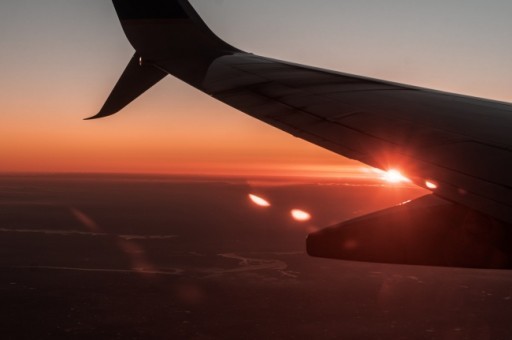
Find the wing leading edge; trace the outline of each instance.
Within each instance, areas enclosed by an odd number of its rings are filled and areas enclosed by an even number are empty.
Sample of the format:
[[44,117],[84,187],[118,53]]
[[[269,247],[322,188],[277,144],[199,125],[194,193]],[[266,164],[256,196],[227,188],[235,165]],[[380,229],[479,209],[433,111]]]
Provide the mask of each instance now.
[[507,228],[512,219],[512,105],[504,103],[451,94],[305,66],[246,53],[222,41],[205,24],[190,4],[184,0],[113,0],[126,35],[137,52],[99,114],[91,118],[103,117],[115,113],[169,73],[221,101],[271,125],[337,153],[381,169],[398,168],[417,184],[428,188],[427,183],[436,183],[433,193],[447,201],[491,218]]

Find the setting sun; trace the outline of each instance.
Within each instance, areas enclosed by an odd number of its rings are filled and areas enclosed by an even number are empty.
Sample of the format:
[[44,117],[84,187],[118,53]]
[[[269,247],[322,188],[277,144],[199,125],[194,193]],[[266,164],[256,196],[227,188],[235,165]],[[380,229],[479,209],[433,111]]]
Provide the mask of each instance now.
[[381,178],[385,181],[389,183],[393,183],[410,182],[410,180],[401,174],[401,172],[395,169],[391,169],[386,172],[384,172]]

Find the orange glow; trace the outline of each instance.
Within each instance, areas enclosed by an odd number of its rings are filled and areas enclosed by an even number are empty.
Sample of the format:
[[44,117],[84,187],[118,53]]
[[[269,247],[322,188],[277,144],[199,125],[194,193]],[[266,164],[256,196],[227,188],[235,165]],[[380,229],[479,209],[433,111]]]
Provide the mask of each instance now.
[[[2,110],[0,128],[0,172],[66,172],[140,173],[210,175],[329,176],[346,178],[344,166],[356,167],[361,165],[329,151],[301,140],[233,109],[173,77],[168,77],[114,116],[86,122],[81,119],[94,115],[101,108],[132,54],[131,48],[120,29],[113,34],[96,34],[112,28],[119,29],[117,19],[102,14],[97,27],[110,27],[96,30],[86,30],[83,38],[97,46],[118,46],[108,60],[89,58],[87,44],[77,44],[64,27],[70,27],[66,20],[43,20],[47,26],[39,29],[59,32],[59,39],[40,40],[40,36],[51,38],[52,34],[26,34],[32,29],[18,30],[20,22],[8,16],[2,22],[2,55],[0,63],[5,66],[0,89],[2,96]],[[416,63],[427,67],[418,72],[395,66],[394,57],[377,68],[365,58],[357,58],[357,53],[345,56],[342,48],[337,46],[345,59],[341,60],[337,50],[315,61],[333,69],[345,69],[348,60],[353,70],[371,77],[386,79],[392,82],[407,83],[480,97],[489,97],[503,101],[512,101],[510,67],[497,67],[498,62],[483,68],[475,68],[471,63],[480,51],[482,60],[489,56],[489,49],[473,52],[470,58],[454,58],[466,61],[455,68],[439,69],[440,65],[422,49],[411,50],[408,58],[428,61]],[[377,164],[404,164],[395,158],[382,153]],[[350,173],[351,178],[366,175],[371,180],[382,181],[374,173]],[[91,26],[82,15],[73,29]],[[269,38],[251,34],[249,39],[255,39],[255,46]],[[271,55],[280,55],[280,44],[267,51]],[[65,65],[55,64],[55,57],[66,55]],[[309,49],[307,58],[315,59],[316,49]],[[73,62],[79,60],[88,64],[83,67],[75,67]],[[22,2],[3,2],[6,8]],[[358,46],[360,38],[346,37]],[[482,73],[486,81],[475,82],[470,79],[482,79]],[[312,30],[304,38],[310,39],[314,34]],[[300,49],[304,39],[296,39]],[[431,74],[451,75],[437,78]],[[27,22],[27,27],[34,27],[36,23]],[[509,29],[499,29],[500,36]],[[33,55],[38,56],[38,62],[33,62]],[[145,59],[138,59],[138,63],[147,63]],[[335,171],[336,167],[341,168],[339,176]],[[424,179],[418,183],[425,188]],[[410,168],[399,166],[404,172]],[[494,58],[502,53],[491,53]],[[321,43],[330,43],[326,37]]]
[[311,219],[311,215],[309,213],[299,209],[294,209],[292,210],[291,211],[291,216],[297,221],[303,222]]
[[410,180],[401,174],[401,172],[395,169],[391,169],[386,172],[384,172],[381,178],[385,181],[389,183],[393,183],[394,184],[404,182],[410,182]]
[[[0,124],[0,172],[64,172],[141,173],[208,175],[332,177],[361,177],[360,172],[354,170],[359,164],[297,139],[293,139],[282,133],[264,130],[247,128],[243,131],[245,135],[234,134],[229,137],[208,131],[198,130],[174,130],[174,125],[162,123],[158,125],[141,122],[135,114],[131,122],[129,115],[89,122],[82,121],[80,116],[67,119],[68,126],[36,121],[28,127],[24,121],[17,122],[10,116]],[[12,117],[23,117],[22,114],[12,114]],[[136,134],[132,125],[136,125],[138,129]],[[187,113],[183,116],[195,115]],[[231,124],[236,127],[236,121]],[[219,127],[216,131],[225,129]]]
[[425,186],[428,188],[433,190],[438,188],[438,185],[432,181],[428,180],[425,181]]
[[251,194],[248,195],[248,196],[251,201],[258,206],[263,207],[270,207],[271,204],[266,200],[258,196]]

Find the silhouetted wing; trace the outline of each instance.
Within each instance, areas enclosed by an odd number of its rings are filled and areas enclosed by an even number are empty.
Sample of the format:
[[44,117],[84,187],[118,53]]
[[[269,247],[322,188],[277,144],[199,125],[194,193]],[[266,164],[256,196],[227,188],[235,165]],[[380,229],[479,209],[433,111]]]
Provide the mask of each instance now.
[[427,181],[435,185],[434,193],[448,200],[481,212],[505,222],[512,223],[512,106],[509,104],[444,93],[329,71],[266,58],[243,52],[222,41],[210,31],[186,0],[113,0],[127,38],[135,48],[138,62],[134,58],[115,88],[124,89],[132,87],[134,91],[114,91],[115,98],[110,97],[99,116],[109,115],[125,105],[161,78],[160,70],[173,75],[229,105],[287,132],[345,156],[382,169],[397,168],[419,185],[425,187]]
[[212,64],[201,88],[206,92],[225,103],[296,136],[340,154],[381,169],[399,169],[418,184],[425,187],[427,181],[436,185],[435,194],[445,198],[512,223],[512,106],[507,104],[427,90],[302,66],[246,54],[235,54],[217,59]]

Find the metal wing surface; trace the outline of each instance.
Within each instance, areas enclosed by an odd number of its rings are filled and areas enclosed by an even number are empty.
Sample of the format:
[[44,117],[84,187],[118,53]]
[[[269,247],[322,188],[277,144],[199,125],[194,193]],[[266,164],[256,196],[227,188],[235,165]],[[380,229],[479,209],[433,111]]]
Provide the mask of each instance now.
[[[512,108],[511,104],[424,89],[281,61],[244,52],[222,41],[210,31],[190,4],[185,0],[163,1],[113,0],[126,35],[136,51],[134,56],[100,113],[92,118],[107,116],[116,112],[161,79],[167,72],[234,108],[287,132],[344,156],[384,170],[398,169],[417,184],[430,190],[445,203],[473,211],[492,220],[491,224],[509,225],[512,221]],[[430,207],[422,201],[411,205],[415,207],[424,205]]]
[[296,136],[345,156],[384,170],[399,169],[419,185],[426,186],[426,181],[436,184],[435,194],[447,199],[467,206],[508,222],[512,222],[512,105],[427,90],[302,66],[246,54],[237,54],[219,58],[212,65],[205,79],[203,90],[225,103]]

